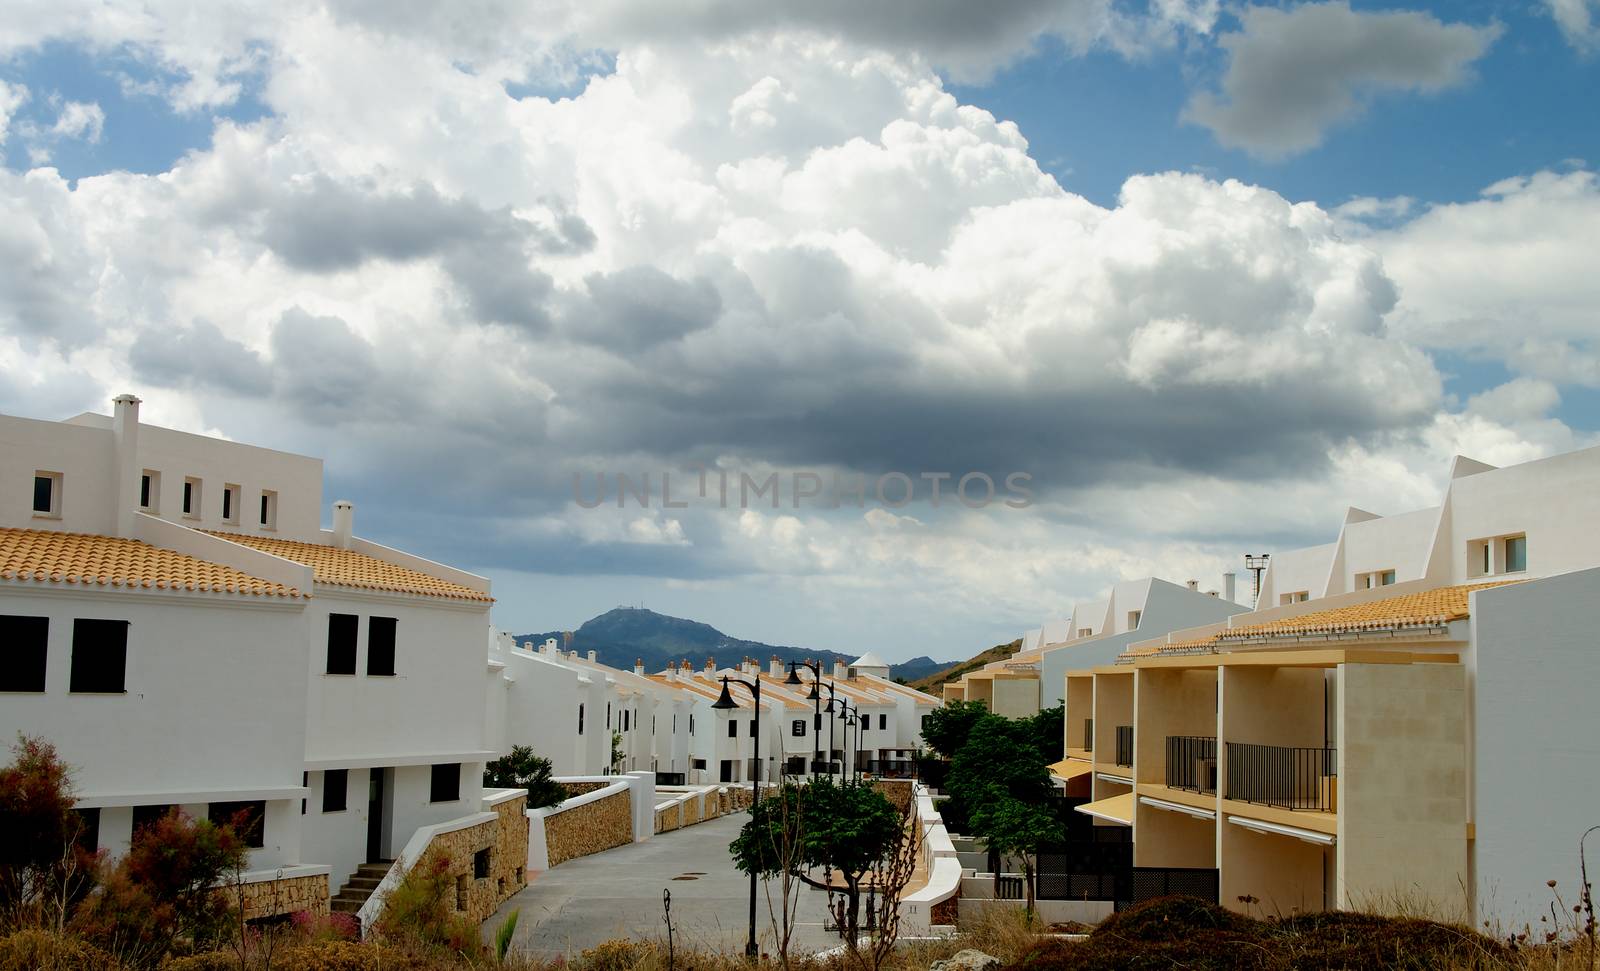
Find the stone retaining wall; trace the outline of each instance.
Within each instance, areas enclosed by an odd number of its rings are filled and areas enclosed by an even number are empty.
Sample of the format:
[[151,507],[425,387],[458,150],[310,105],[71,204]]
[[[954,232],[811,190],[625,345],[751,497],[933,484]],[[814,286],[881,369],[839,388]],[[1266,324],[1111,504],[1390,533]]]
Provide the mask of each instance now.
[[567,792],[568,799],[605,788],[612,783],[599,781],[581,781],[577,782],[559,782]]
[[230,906],[242,906],[244,919],[249,920],[281,914],[290,914],[303,911],[315,917],[323,917],[329,913],[329,880],[326,874],[267,880],[222,888],[217,892],[225,897]]
[[630,843],[634,839],[630,790],[622,789],[616,793],[572,809],[546,816],[544,820],[548,865],[552,868],[566,861]]
[[[456,888],[454,908],[472,920],[480,923],[492,916],[500,904],[524,887],[527,850],[526,796],[519,796],[489,808],[497,815],[494,820],[437,835],[429,844],[424,858],[443,853],[449,860],[448,868],[455,881]],[[488,851],[486,875],[478,876],[478,853]]]
[[912,804],[915,794],[915,783],[911,780],[877,780],[873,782],[874,788],[883,794],[900,814],[905,814]]

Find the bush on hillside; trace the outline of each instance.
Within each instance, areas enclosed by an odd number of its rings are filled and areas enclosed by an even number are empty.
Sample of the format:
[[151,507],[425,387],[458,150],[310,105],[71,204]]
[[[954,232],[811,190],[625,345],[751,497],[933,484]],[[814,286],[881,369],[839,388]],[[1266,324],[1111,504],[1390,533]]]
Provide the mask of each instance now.
[[101,971],[115,971],[120,965],[113,956],[73,937],[59,935],[40,929],[25,929],[0,939],[0,971],[74,971],[91,968]]
[[455,878],[449,856],[436,850],[429,852],[407,870],[400,883],[391,890],[384,902],[384,910],[375,928],[381,937],[403,944],[412,944],[475,957],[483,951],[476,924],[455,910]]

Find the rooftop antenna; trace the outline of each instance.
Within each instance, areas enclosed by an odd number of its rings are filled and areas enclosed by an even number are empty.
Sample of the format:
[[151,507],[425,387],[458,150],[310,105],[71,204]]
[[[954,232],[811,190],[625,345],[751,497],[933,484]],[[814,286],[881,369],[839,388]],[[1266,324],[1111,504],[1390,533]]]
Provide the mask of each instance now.
[[1253,574],[1254,592],[1254,605],[1259,607],[1259,598],[1261,590],[1261,578],[1267,568],[1270,554],[1246,554],[1245,556],[1246,569]]

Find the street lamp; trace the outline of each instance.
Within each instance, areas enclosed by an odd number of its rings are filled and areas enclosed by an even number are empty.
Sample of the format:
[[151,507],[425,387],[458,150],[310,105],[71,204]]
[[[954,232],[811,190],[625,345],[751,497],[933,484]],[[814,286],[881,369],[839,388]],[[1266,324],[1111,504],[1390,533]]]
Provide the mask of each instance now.
[[790,660],[788,675],[783,684],[797,686],[802,683],[796,672],[797,664],[810,669],[813,674],[811,690],[806,697],[814,702],[814,719],[813,723],[814,757],[812,761],[809,774],[813,777],[820,762],[820,751],[821,693],[819,689],[821,673],[820,665],[807,661],[796,662]]
[[[753,808],[759,805],[760,793],[759,785],[760,763],[759,749],[760,729],[759,725],[760,707],[760,677],[757,673],[753,682],[735,677],[722,676],[722,692],[711,708],[715,710],[730,710],[738,707],[731,697],[730,682],[744,686],[752,693],[754,717],[752,731],[752,774]],[[756,912],[757,875],[756,868],[752,867],[750,877],[748,912],[748,935],[745,955],[753,961],[759,955],[756,939]]]
[[[848,701],[841,698],[839,719],[846,724],[846,741],[847,747],[851,746],[849,731],[850,727],[859,725],[859,708],[850,705]],[[853,778],[853,763],[855,762],[854,747],[851,747],[852,757],[845,765],[845,774],[847,778]],[[859,740],[859,727],[857,727],[857,737]]]

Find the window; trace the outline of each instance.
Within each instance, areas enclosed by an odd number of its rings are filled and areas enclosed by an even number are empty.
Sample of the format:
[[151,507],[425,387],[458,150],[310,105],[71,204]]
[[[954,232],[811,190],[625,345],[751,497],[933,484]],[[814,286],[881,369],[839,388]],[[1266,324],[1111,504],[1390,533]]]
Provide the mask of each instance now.
[[806,725],[804,719],[797,719],[792,721],[791,730],[792,736],[797,737],[803,737],[806,733]]
[[927,721],[930,716],[931,715],[925,714],[921,716],[919,723],[920,728],[925,730],[927,726]]
[[737,722],[730,718],[727,724],[728,730],[728,737],[733,738],[737,738]]
[[819,713],[814,715],[814,729],[820,733],[822,717]]
[[612,723],[612,704],[608,702],[607,707],[606,728],[610,730]]
[[753,719],[748,722],[749,731],[748,732],[749,736],[753,738],[756,737],[757,731],[757,721]]
[[226,484],[222,496],[222,520],[226,523],[235,525],[239,524],[239,507],[241,503],[241,488],[235,484]]
[[261,800],[237,802],[215,802],[208,805],[208,817],[214,825],[231,825],[249,848],[260,848],[264,846],[264,826],[265,802]]
[[578,707],[578,726],[577,731],[579,735],[584,735],[584,704],[580,703]]
[[870,730],[871,726],[871,715],[864,715],[859,719],[860,731],[863,732]]
[[201,490],[202,484],[200,479],[193,477],[186,477],[183,484],[182,503],[182,514],[189,518],[199,518],[200,514],[202,497]]
[[[302,788],[309,788],[309,772],[302,772]],[[303,797],[301,801],[301,815],[307,815],[307,810],[308,800]]]
[[325,770],[323,774],[322,813],[344,812],[347,808],[348,790],[348,769],[338,769],[336,770]]
[[625,709],[622,713],[622,727],[623,731],[630,731],[630,712]]
[[0,644],[8,645],[0,652],[0,692],[24,692],[39,693],[44,692],[47,656],[48,617],[0,615]]
[[332,613],[329,616],[326,673],[330,675],[354,675],[356,671],[356,644],[359,618],[355,615]]
[[61,497],[63,476],[59,473],[42,471],[35,471],[32,509],[35,516],[45,518],[59,518],[61,514]]
[[707,767],[707,760],[703,758],[692,759],[692,768],[696,770],[705,770]]
[[261,493],[259,507],[259,525],[264,529],[275,529],[277,508],[277,492],[269,490],[265,490]]
[[448,763],[446,764],[436,764],[431,767],[430,794],[430,802],[436,803],[458,801],[460,796],[461,763]]
[[[694,715],[691,712],[689,716],[689,733],[692,737],[695,733]],[[699,767],[704,768],[704,765]]]
[[488,879],[491,871],[491,851],[489,847],[474,852],[474,879]]
[[1128,611],[1127,620],[1127,626],[1129,630],[1137,630],[1143,612],[1138,610]]
[[1093,632],[1092,633],[1092,628],[1083,628],[1078,630],[1078,636],[1083,637],[1091,636]]
[[1379,585],[1392,585],[1396,582],[1397,576],[1397,572],[1391,569],[1379,572]]
[[153,513],[158,511],[160,491],[160,472],[145,469],[141,475],[140,498],[140,509]]
[[887,723],[887,714],[880,714],[878,717],[878,728],[885,731]]
[[75,693],[121,693],[125,691],[126,647],[129,622],[120,620],[81,619],[74,620],[69,691]]
[[651,726],[651,733],[653,737],[656,733],[656,728],[657,716],[652,715]]
[[98,848],[98,834],[100,819],[100,808],[78,808],[71,811],[76,815],[79,826],[75,841],[78,846],[89,853],[94,853]]
[[1279,605],[1287,605],[1307,601],[1309,598],[1309,591],[1288,592],[1279,596]]
[[143,805],[133,807],[131,832],[133,839],[137,839],[142,830],[162,820],[177,807],[170,805]]
[[388,617],[369,617],[368,650],[366,673],[370,676],[395,676],[397,619]]
[[1521,572],[1526,570],[1526,536],[1515,536],[1504,539],[1505,564],[1505,572]]

